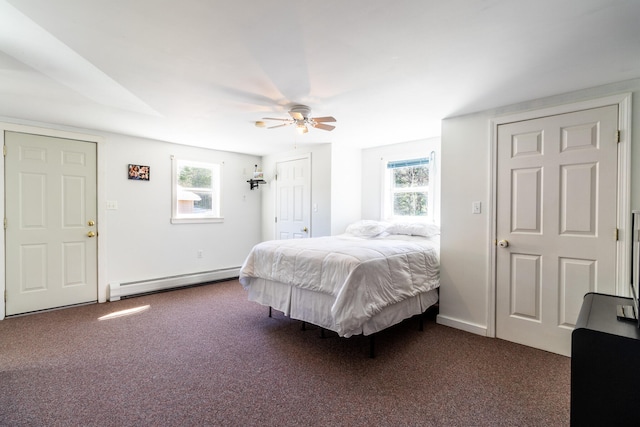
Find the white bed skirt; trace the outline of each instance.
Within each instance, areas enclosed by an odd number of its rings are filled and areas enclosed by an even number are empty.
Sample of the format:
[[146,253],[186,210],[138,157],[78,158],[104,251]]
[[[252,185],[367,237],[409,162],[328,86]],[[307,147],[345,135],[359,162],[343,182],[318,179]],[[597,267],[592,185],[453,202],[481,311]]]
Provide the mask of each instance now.
[[[245,287],[248,291],[248,299],[263,305],[271,307],[294,319],[304,321],[332,331],[339,332],[331,314],[331,308],[335,300],[333,296],[327,294],[316,292],[261,278],[248,278],[249,284]],[[357,330],[346,331],[342,336],[347,337],[360,334],[369,335],[387,328],[415,315],[422,313],[438,301],[438,290],[434,289],[387,307],[368,320]]]

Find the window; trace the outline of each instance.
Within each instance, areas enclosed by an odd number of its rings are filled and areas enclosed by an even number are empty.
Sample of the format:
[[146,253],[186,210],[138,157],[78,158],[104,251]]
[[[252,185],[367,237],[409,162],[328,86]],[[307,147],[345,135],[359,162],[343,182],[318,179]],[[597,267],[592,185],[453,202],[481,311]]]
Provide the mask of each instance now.
[[390,219],[433,220],[433,198],[431,192],[429,158],[413,158],[386,162],[385,173],[385,188],[383,200],[383,218]]
[[220,164],[196,162],[173,158],[172,159],[173,166],[172,193],[172,214],[171,223],[219,222],[223,220],[220,203],[221,175],[221,169]]

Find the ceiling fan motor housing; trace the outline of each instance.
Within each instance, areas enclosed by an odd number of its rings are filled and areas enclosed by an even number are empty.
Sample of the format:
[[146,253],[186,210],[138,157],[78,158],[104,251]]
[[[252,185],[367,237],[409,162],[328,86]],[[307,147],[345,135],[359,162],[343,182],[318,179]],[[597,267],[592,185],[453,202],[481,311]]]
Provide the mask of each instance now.
[[289,113],[296,122],[297,125],[301,125],[305,124],[307,120],[311,110],[308,106],[300,105],[294,105],[289,111]]

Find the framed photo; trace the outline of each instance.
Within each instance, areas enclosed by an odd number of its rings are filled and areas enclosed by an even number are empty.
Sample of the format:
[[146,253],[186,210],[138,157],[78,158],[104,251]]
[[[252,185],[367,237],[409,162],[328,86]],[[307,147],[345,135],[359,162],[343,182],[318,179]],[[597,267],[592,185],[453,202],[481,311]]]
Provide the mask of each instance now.
[[150,178],[150,166],[147,166],[130,164],[128,166],[128,179],[133,180],[139,180],[148,181]]

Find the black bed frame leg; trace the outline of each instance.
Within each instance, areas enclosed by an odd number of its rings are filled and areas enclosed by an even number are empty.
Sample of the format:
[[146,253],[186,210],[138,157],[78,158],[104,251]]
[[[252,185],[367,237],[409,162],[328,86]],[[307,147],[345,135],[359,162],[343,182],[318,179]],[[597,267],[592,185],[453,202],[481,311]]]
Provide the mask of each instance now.
[[321,338],[325,338],[325,330],[324,328],[320,328],[320,332]]
[[369,357],[371,358],[375,358],[375,341],[374,334],[373,334],[369,336],[370,346]]
[[422,313],[419,317],[419,331],[424,331],[424,313]]
[[272,308],[273,307],[269,306],[269,312],[268,317],[270,317],[271,319],[272,315]]
[[306,331],[306,322],[302,321],[301,331],[302,329],[302,331]]

